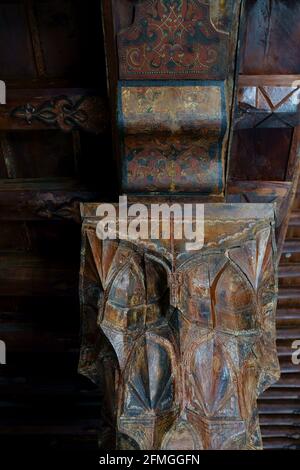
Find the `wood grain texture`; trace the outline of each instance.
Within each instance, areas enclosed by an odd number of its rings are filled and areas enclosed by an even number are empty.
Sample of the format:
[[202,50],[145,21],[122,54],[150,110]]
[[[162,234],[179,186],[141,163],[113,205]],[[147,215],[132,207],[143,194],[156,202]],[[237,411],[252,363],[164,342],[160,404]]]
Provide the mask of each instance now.
[[276,75],[299,74],[300,70],[300,62],[298,50],[299,38],[299,29],[298,25],[300,10],[300,6],[298,0],[247,0],[245,3],[245,14],[247,18],[247,25],[242,40],[241,63],[241,73],[249,75]]
[[[79,350],[79,315],[78,282],[80,247],[80,202],[101,199],[113,185],[114,171],[109,170],[111,155],[106,114],[106,79],[100,7],[102,2],[91,0],[86,4],[74,0],[26,1],[0,0],[0,61],[1,77],[7,84],[7,106],[0,106],[0,200],[0,255],[1,278],[0,309],[0,339],[5,341],[7,346],[7,364],[0,368],[0,449],[66,449],[97,450],[97,434],[102,422],[99,410],[102,405],[101,390],[77,373]],[[80,122],[65,122],[66,114],[73,113],[75,106],[81,98],[92,98],[92,105],[84,109],[92,118],[80,125],[82,115],[79,113]],[[13,118],[11,112],[28,104],[36,110],[30,120],[28,112]],[[107,187],[100,181],[101,175],[105,176]]]

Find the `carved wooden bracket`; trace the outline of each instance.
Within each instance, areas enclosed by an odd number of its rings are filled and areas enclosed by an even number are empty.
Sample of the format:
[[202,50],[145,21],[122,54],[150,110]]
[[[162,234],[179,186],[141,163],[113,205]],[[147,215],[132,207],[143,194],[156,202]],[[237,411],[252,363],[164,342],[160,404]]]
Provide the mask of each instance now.
[[134,23],[117,33],[119,72],[118,128],[120,141],[122,168],[122,190],[131,193],[151,192],[170,193],[222,194],[225,186],[225,169],[229,132],[230,113],[233,91],[233,80],[239,10],[240,2],[229,1],[222,9],[219,2],[192,0],[177,1],[152,0],[138,3],[135,8]]

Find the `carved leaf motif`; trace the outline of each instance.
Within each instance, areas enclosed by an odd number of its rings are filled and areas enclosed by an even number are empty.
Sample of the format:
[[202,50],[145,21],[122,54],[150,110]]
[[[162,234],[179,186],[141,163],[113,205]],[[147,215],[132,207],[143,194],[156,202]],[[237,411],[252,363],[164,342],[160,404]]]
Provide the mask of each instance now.
[[225,256],[216,255],[205,257],[201,257],[200,260],[194,259],[180,268],[181,275],[184,280],[180,295],[181,301],[181,311],[192,321],[198,321],[205,325],[215,326],[214,298],[215,300],[214,290],[215,278],[224,268],[228,260]]
[[102,132],[105,126],[103,113],[104,109],[104,105],[103,101],[100,97],[92,96],[77,97],[73,99],[65,96],[59,96],[54,98],[50,101],[37,105],[31,103],[27,103],[12,110],[11,115],[13,118],[22,119],[26,121],[30,126],[34,121],[38,121],[46,125],[56,126],[62,130],[68,132],[75,129],[81,129],[96,133]]
[[226,401],[231,391],[231,381],[230,366],[227,361],[223,348],[213,335],[209,339],[205,340],[195,348],[190,371],[195,384],[194,391],[194,399],[198,403],[197,408],[203,409],[207,416],[212,416],[219,410]]
[[166,411],[172,407],[174,398],[173,380],[173,370],[170,352],[165,345],[155,340],[154,336],[145,335],[135,350],[129,369],[129,377],[126,398],[126,407],[130,414],[140,414],[149,411]]
[[142,268],[136,264],[132,258],[128,264],[124,266],[116,276],[109,292],[109,298],[112,302],[114,304],[124,308],[137,306],[146,304],[146,292]]
[[254,240],[250,240],[245,243],[239,248],[234,248],[230,250],[230,257],[243,271],[246,274],[254,289],[257,290],[263,265],[265,261],[266,254],[266,250],[270,237],[270,229],[268,228],[260,232]]

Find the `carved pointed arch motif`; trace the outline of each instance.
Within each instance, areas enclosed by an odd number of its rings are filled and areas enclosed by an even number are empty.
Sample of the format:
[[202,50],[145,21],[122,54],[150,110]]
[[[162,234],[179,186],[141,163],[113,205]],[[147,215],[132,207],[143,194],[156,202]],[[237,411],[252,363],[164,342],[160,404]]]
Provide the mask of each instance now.
[[191,346],[192,352],[190,353],[188,374],[189,380],[186,385],[188,388],[190,382],[192,391],[190,403],[187,406],[197,412],[209,417],[215,416],[226,403],[233,393],[232,384],[233,379],[232,374],[232,369],[229,358],[227,356],[226,349],[218,337],[213,333],[207,333]]
[[198,436],[196,431],[191,424],[185,421],[179,421],[174,424],[168,432],[164,438],[162,445],[162,450],[178,450],[179,448],[182,450],[203,450],[203,445],[199,436]]
[[146,333],[137,342],[131,357],[130,362],[126,371],[126,382],[124,406],[124,412],[132,416],[137,416],[142,414],[165,413],[176,406],[176,388],[175,384],[177,379],[176,374],[175,352],[173,346],[169,341],[151,333]]

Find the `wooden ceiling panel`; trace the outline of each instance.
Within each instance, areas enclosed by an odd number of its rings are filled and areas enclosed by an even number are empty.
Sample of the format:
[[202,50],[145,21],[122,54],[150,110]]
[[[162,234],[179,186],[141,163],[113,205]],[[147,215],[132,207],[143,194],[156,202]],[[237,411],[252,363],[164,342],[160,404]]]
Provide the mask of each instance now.
[[246,0],[246,8],[245,15],[247,22],[245,33],[242,44],[241,63],[241,73],[250,75],[271,74],[300,74],[300,56],[299,52],[300,34],[299,26],[300,8],[300,4],[298,0]]
[[34,56],[28,24],[25,4],[18,2],[0,2],[0,61],[1,79],[5,80],[15,78],[36,78],[36,72]]

